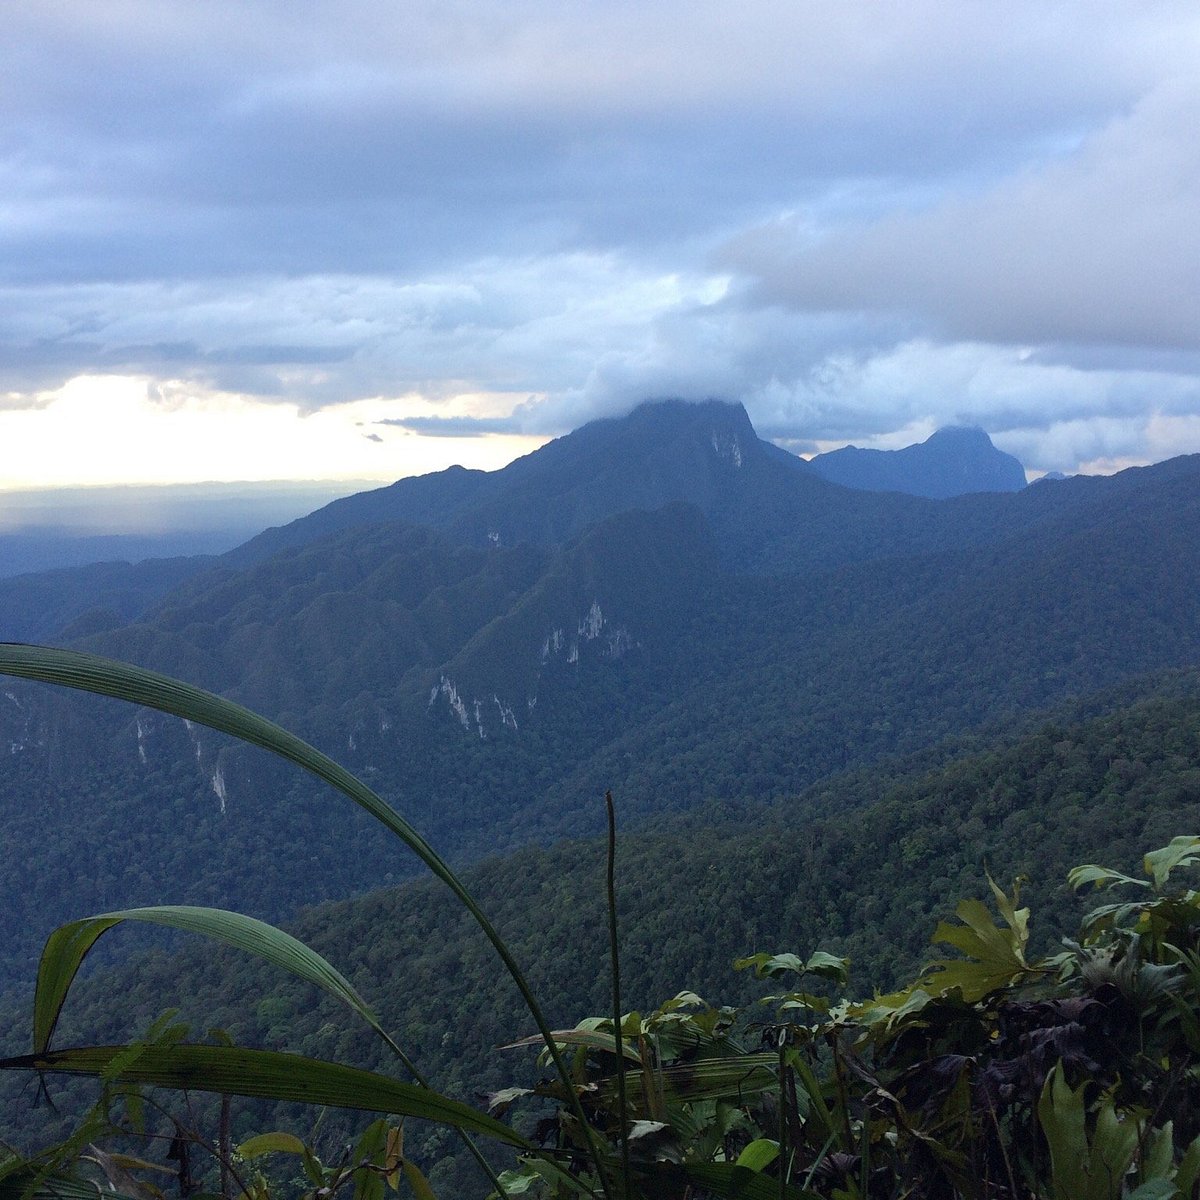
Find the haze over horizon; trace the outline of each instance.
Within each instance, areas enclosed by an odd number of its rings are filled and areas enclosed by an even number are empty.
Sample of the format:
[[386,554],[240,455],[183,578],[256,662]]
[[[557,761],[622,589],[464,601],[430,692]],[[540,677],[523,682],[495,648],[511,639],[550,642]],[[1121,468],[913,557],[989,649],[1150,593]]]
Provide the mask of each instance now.
[[659,396],[742,401],[761,435],[805,455],[847,444],[897,449],[951,423],[978,424],[1031,471],[1105,472],[1200,450],[1200,147],[1192,134],[1200,114],[1200,13],[1184,3],[1014,4],[1001,13],[943,0],[893,7],[749,2],[732,19],[727,6],[628,5],[391,6],[360,0],[334,11],[255,0],[216,19],[198,2],[34,6],[9,14],[0,81],[7,119],[0,154],[5,200],[0,242],[0,489],[116,483],[305,479],[387,481],[457,463],[492,469],[583,423]]

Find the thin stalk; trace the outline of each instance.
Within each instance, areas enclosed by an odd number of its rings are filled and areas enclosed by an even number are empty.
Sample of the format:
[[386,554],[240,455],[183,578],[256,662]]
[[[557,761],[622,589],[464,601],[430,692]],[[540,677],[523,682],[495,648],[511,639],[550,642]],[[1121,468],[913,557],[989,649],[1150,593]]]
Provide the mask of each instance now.
[[333,759],[266,718],[222,697],[156,672],[88,653],[15,643],[0,643],[0,673],[108,696],[182,717],[268,750],[316,775],[359,805],[404,842],[471,914],[505,965],[541,1035],[563,1085],[569,1106],[581,1127],[605,1197],[612,1200],[604,1160],[552,1031],[524,976],[504,941],[461,881],[429,843],[383,799]]
[[780,1200],[786,1200],[787,1184],[787,1138],[785,1073],[786,1069],[786,1034],[781,1030],[778,1037],[779,1092],[778,1111],[779,1169],[779,1183],[778,1188]]
[[869,1197],[870,1161],[870,1116],[869,1109],[865,1104],[862,1122],[862,1130],[860,1158],[860,1176],[861,1180],[860,1189],[864,1198]]
[[[456,1130],[460,1139],[485,1174],[499,1198],[505,1195],[504,1187],[493,1167],[487,1160],[472,1137],[463,1129]],[[417,1084],[427,1090],[432,1090],[431,1084],[407,1054],[383,1028],[376,1023],[372,1026],[398,1058]]]
[[221,1097],[221,1103],[218,1134],[218,1142],[220,1173],[220,1191],[224,1200],[232,1200],[232,1192],[230,1168],[232,1155],[231,1132],[231,1097],[224,1093]]
[[607,816],[608,843],[607,848],[607,901],[611,968],[614,1035],[617,1066],[618,1097],[623,1195],[627,1200],[631,1195],[631,1174],[628,1138],[628,1120],[625,1064],[623,1050],[622,1015],[615,881],[616,828],[614,804],[611,791],[607,791],[605,796]]

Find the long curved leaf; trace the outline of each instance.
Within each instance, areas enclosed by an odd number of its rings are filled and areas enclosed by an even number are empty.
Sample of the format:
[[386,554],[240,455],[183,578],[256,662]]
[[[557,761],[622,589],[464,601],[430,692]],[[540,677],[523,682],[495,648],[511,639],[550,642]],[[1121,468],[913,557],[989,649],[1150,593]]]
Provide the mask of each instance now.
[[57,928],[48,938],[40,961],[34,1003],[33,1054],[46,1052],[69,990],[85,956],[103,934],[124,921],[146,922],[204,935],[253,954],[290,973],[325,990],[361,1016],[373,1028],[382,1032],[376,1015],[344,976],[319,954],[288,933],[249,916],[225,910],[190,906],[155,906],[106,913],[74,921]]
[[179,1044],[172,1046],[108,1046],[75,1048],[0,1060],[0,1069],[60,1073],[99,1077],[115,1071],[115,1076],[124,1081],[177,1089],[184,1089],[416,1117],[495,1139],[528,1152],[533,1148],[510,1127],[462,1103],[417,1085],[407,1084],[370,1071],[286,1053],[233,1047]]
[[[683,1063],[661,1068],[657,1073],[656,1086],[672,1101],[687,1103],[733,1095],[745,1097],[778,1085],[778,1078],[774,1071],[778,1056],[770,1052],[755,1053]],[[635,1103],[644,1096],[645,1075],[633,1074],[629,1081],[630,1099]],[[612,1079],[600,1081],[602,1089],[611,1090]]]
[[0,1178],[0,1200],[97,1200],[102,1194],[105,1200],[137,1200],[115,1190],[106,1190],[102,1193],[96,1183],[74,1176],[54,1172],[46,1173],[30,1167],[16,1170]]
[[726,1162],[688,1164],[668,1170],[673,1174],[683,1175],[690,1182],[722,1200],[778,1200],[783,1197],[787,1200],[822,1200],[817,1194],[789,1183],[781,1189],[778,1178],[754,1171],[747,1167]]
[[565,1089],[570,1106],[585,1135],[606,1196],[611,1194],[602,1156],[549,1025],[521,969],[489,919],[452,870],[422,836],[382,798],[334,760],[276,724],[238,704],[162,674],[84,652],[14,643],[0,643],[0,673],[108,696],[167,712],[234,736],[272,752],[320,777],[368,812],[412,849],[433,874],[448,886],[483,931],[511,975],[541,1035]]
[[[554,1040],[560,1045],[581,1046],[606,1052],[615,1055],[617,1051],[616,1040],[613,1035],[598,1030],[573,1029],[553,1031]],[[498,1050],[516,1049],[543,1045],[543,1039],[539,1034],[496,1046]],[[628,1042],[622,1042],[621,1049],[622,1056],[640,1065],[641,1057],[636,1048]]]

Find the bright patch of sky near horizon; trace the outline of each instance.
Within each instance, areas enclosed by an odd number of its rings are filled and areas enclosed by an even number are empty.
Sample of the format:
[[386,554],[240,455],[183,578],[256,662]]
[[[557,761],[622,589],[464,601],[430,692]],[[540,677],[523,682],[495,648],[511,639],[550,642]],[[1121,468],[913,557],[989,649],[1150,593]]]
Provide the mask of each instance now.
[[517,0],[510,4],[353,1],[337,6],[257,0],[216,10],[202,0],[67,1],[8,12],[0,66],[0,488],[115,482],[347,478],[388,480],[452,463],[492,468],[593,417],[621,413],[648,396],[741,400],[761,433],[801,453],[846,444],[900,447],[949,422],[977,423],[1032,470],[1103,471],[1200,449],[1200,14],[1191,3],[983,3],[921,0],[905,5],[748,0],[743,5]]

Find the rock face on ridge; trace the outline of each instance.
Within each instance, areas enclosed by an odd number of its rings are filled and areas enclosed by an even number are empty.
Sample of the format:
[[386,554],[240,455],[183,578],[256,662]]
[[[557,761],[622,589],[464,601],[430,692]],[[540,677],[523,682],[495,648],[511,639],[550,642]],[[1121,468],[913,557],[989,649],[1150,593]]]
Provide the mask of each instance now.
[[923,442],[894,451],[863,449],[851,446],[814,457],[809,464],[816,472],[829,481],[861,490],[899,492],[936,499],[980,492],[1015,492],[1027,486],[1024,468],[1016,458],[996,449],[985,431],[977,427],[954,426],[940,429]]

